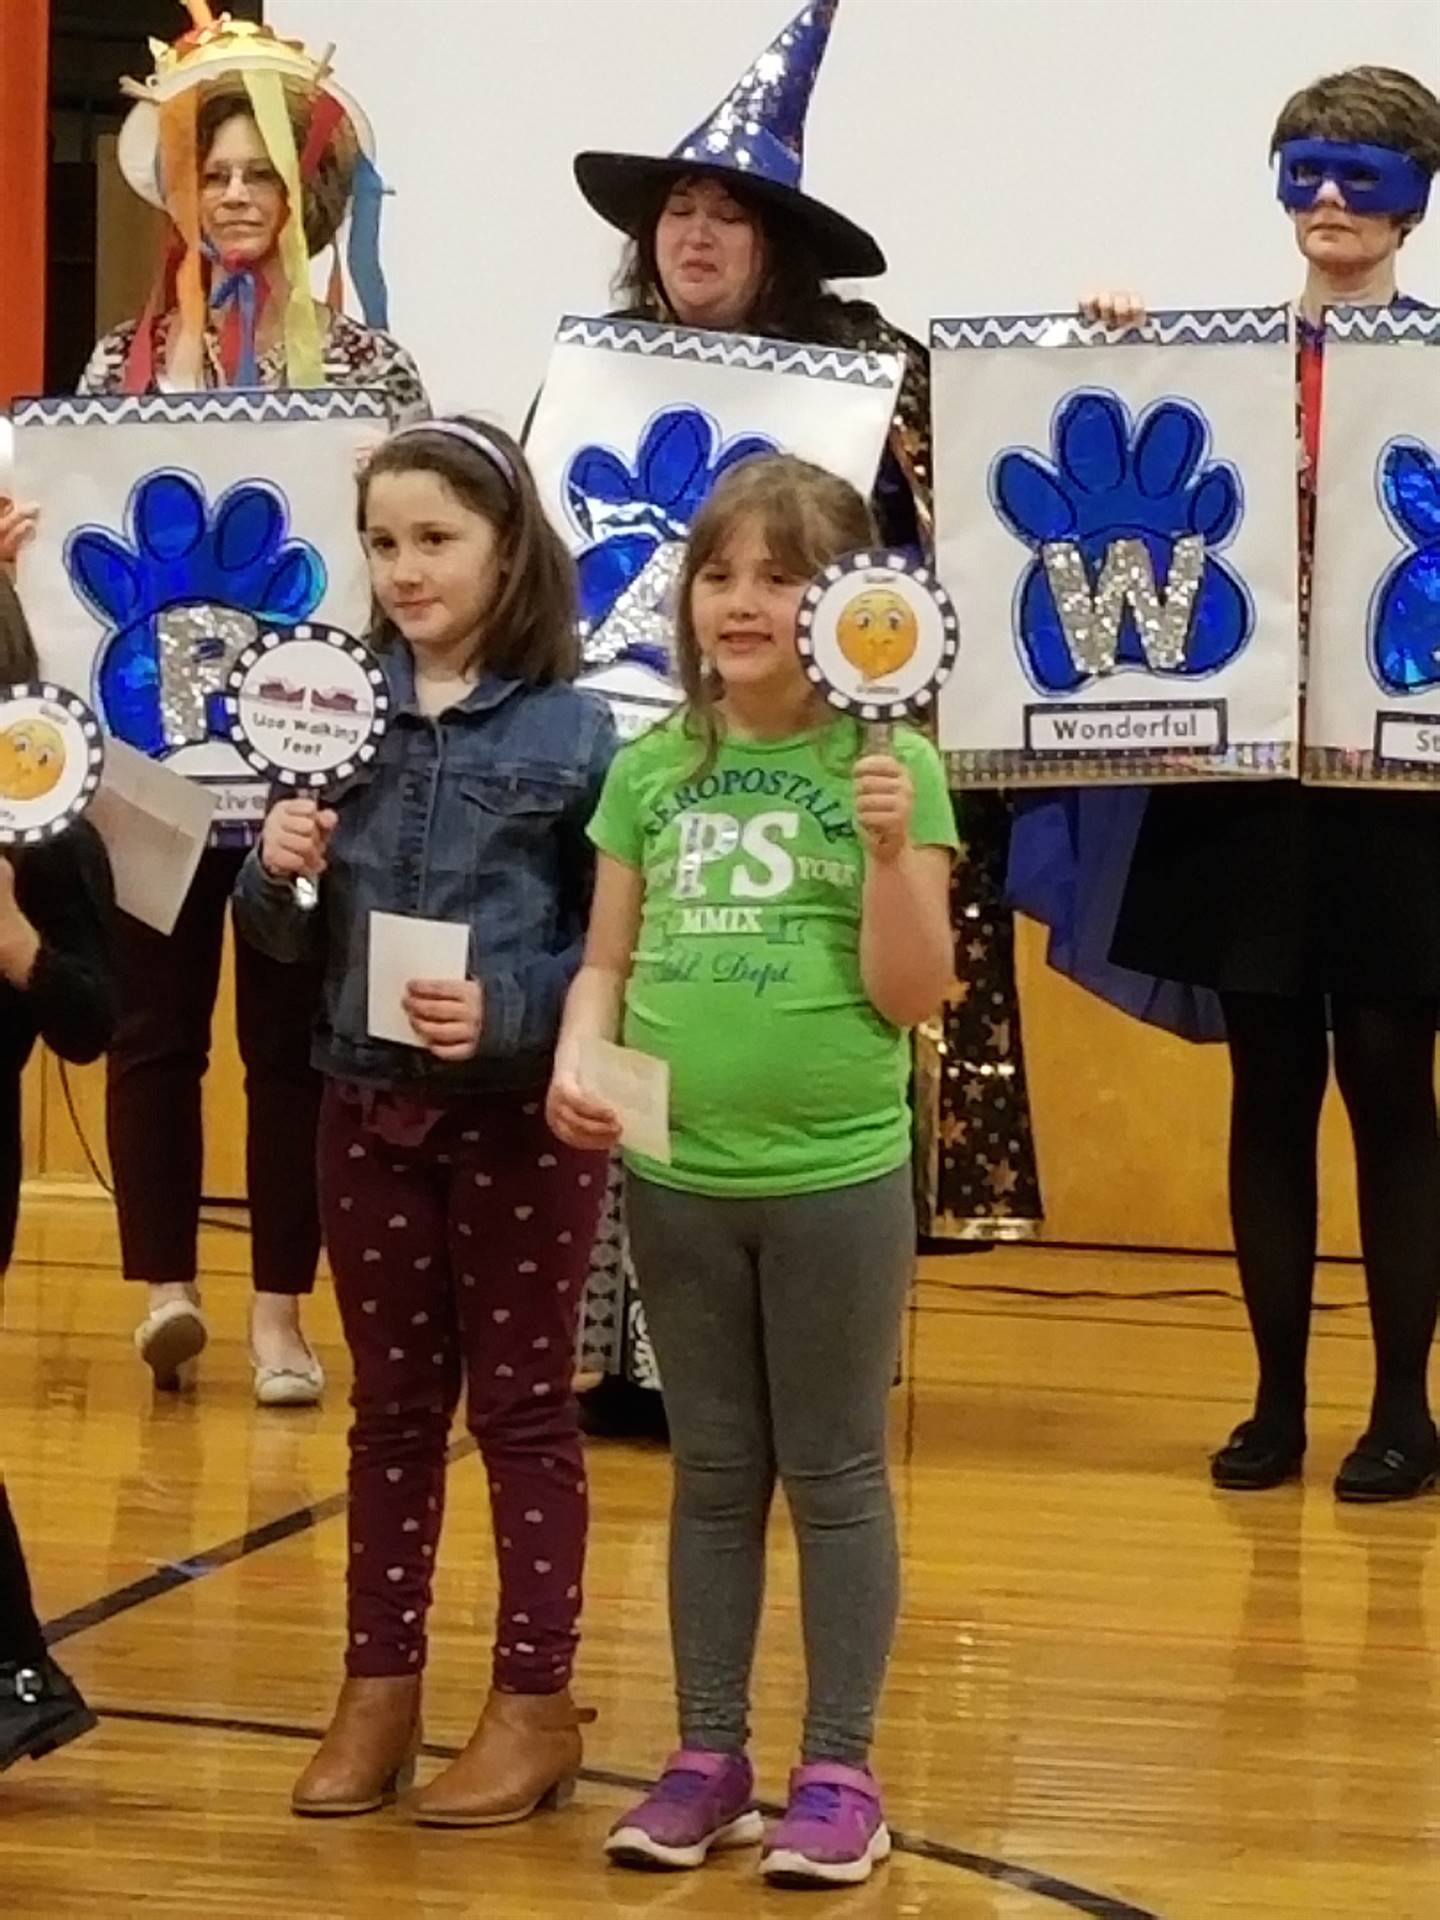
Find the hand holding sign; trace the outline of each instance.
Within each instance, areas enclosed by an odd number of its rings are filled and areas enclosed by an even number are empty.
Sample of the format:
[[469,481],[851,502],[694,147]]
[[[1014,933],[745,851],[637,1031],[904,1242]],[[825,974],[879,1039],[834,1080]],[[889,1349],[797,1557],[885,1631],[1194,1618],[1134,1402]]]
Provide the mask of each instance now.
[[329,839],[338,820],[333,810],[320,808],[312,796],[284,799],[275,805],[267,816],[263,827],[260,856],[262,865],[273,878],[297,880],[303,877],[316,880],[324,873]]
[[250,767],[281,785],[307,794],[310,802],[282,802],[271,814],[282,814],[273,831],[267,819],[262,858],[272,874],[293,877],[298,904],[311,909],[317,901],[314,879],[324,868],[324,844],[335,823],[334,815],[318,807],[315,796],[328,785],[345,780],[376,755],[391,705],[383,674],[365,644],[336,629],[309,622],[290,629],[265,631],[238,657],[227,687],[225,709],[232,738]]
[[855,764],[855,817],[870,856],[885,865],[897,859],[909,844],[909,832],[914,800],[913,782],[906,766],[888,753],[871,753]]

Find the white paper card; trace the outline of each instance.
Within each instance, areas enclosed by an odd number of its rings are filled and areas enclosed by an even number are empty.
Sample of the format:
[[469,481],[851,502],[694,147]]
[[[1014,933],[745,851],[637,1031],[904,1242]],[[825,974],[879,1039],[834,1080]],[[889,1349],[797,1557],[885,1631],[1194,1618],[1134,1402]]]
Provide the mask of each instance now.
[[166,936],[172,933],[206,845],[217,802],[216,795],[113,737],[107,740],[104,773],[87,815],[106,844],[113,875],[117,902],[123,911]]
[[467,976],[470,927],[464,923],[372,912],[369,921],[368,1027],[371,1037],[417,1048],[422,1045],[404,1010],[403,1001],[408,984],[415,979],[463,981]]
[[672,1158],[669,1118],[670,1069],[667,1061],[593,1037],[582,1042],[578,1072],[585,1091],[614,1110],[620,1119],[622,1144],[654,1161],[669,1165]]

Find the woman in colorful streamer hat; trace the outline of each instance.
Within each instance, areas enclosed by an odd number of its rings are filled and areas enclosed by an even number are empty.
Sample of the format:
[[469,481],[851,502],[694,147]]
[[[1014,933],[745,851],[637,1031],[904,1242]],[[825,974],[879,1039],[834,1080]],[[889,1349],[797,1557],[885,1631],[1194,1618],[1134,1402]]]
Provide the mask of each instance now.
[[[370,122],[320,58],[265,26],[212,13],[207,0],[185,0],[194,28],[171,47],[154,42],[155,72],[143,83],[123,83],[136,102],[121,131],[120,168],[138,195],[169,214],[171,227],[160,280],[144,315],[102,339],[82,385],[89,392],[240,386],[315,388],[329,385],[382,387],[402,414],[422,405],[423,394],[413,362],[386,332],[387,300],[378,247],[382,189]],[[366,324],[345,316],[337,237],[350,209],[348,267]],[[312,259],[333,245],[337,249],[327,303],[316,303],[311,294]]]
[[[84,393],[113,394],[239,387],[381,389],[397,423],[428,410],[415,362],[384,329],[386,298],[377,249],[381,190],[369,120],[335,81],[328,62],[266,27],[213,14],[205,0],[185,0],[194,25],[173,47],[152,42],[157,66],[147,82],[125,84],[136,102],[120,134],[119,161],[132,188],[171,217],[163,268],[145,313],[102,338],[81,383]],[[174,933],[167,938],[123,915],[119,925],[120,1023],[108,1063],[107,1122],[126,1278],[149,1284],[149,1310],[135,1338],[159,1386],[172,1386],[208,1339],[196,1289],[202,1138],[200,1094],[218,985],[225,911],[254,827],[227,823],[224,842],[207,849]],[[268,1406],[312,1405],[323,1392],[323,1372],[300,1327],[300,1299],[313,1289],[320,1234],[313,1173],[320,1083],[307,1064],[319,976],[274,964],[241,941],[236,948],[236,1017],[248,1102],[246,1154],[254,1284],[251,1335],[257,1401]],[[327,303],[311,297],[311,259],[335,243],[350,209],[348,264],[367,322],[345,315],[338,253]]]
[[[574,161],[577,183],[592,207],[629,240],[617,285],[625,317],[901,356],[906,372],[872,503],[883,542],[920,553],[931,541],[930,369],[925,349],[866,300],[842,297],[828,282],[884,274],[886,258],[873,236],[804,188],[804,138],[810,104],[840,0],[811,0],[758,58],[717,108],[667,156],[585,150]],[[951,907],[969,991],[917,1036],[917,1107],[922,1231],[938,1237],[976,1243],[1026,1237],[1038,1227],[1040,1204],[1021,1049],[1011,921],[1001,902],[1009,823],[1003,800],[969,796],[965,805]],[[615,1199],[597,1245],[581,1358],[584,1372],[608,1377],[585,1401],[592,1429],[645,1429],[661,1421],[654,1371]]]

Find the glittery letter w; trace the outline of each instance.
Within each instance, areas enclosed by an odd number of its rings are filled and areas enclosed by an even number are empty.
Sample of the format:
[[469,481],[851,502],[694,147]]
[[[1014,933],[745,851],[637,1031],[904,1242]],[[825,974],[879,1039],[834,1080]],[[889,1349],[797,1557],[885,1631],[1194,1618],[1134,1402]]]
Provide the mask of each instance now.
[[1122,624],[1127,607],[1132,608],[1145,660],[1152,671],[1173,672],[1183,666],[1206,557],[1206,543],[1198,534],[1175,539],[1164,595],[1159,592],[1146,543],[1137,538],[1118,539],[1109,546],[1092,593],[1082,552],[1076,542],[1052,542],[1042,547],[1041,554],[1073,666],[1088,677],[1112,673],[1116,666]]

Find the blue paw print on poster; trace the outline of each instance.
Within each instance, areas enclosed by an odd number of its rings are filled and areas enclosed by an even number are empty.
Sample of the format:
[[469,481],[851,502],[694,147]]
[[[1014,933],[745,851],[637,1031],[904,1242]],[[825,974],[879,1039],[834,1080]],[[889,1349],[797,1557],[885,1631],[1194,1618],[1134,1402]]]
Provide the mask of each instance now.
[[1216,552],[1231,538],[1244,512],[1240,477],[1229,463],[1208,461],[1211,433],[1203,413],[1191,403],[1170,399],[1153,404],[1136,420],[1114,392],[1084,389],[1068,394],[1055,413],[1050,461],[1027,449],[1009,449],[995,460],[991,475],[991,500],[1001,521],[1037,555],[1021,581],[1016,602],[1017,633],[1027,672],[1040,692],[1060,697],[1120,668],[1191,679],[1213,674],[1236,657],[1253,632],[1254,610],[1247,588]]
[[291,626],[309,617],[325,596],[328,572],[318,551],[306,541],[289,538],[289,504],[273,485],[255,480],[235,484],[210,507],[201,481],[183,470],[162,470],[147,475],[133,491],[126,516],[126,538],[106,528],[84,527],[71,534],[65,548],[65,567],[76,594],[110,631],[101,648],[97,670],[98,698],[107,726],[117,737],[155,757],[212,738],[227,738],[220,697],[230,661],[261,626]]
[[697,510],[720,477],[745,459],[779,451],[777,444],[759,433],[746,433],[724,442],[717,422],[695,405],[679,404],[659,410],[644,428],[632,468],[617,451],[599,444],[580,448],[571,458],[564,475],[564,495],[573,523],[589,543],[578,557],[581,618],[589,629],[598,626],[664,547],[684,541]]
[[1369,639],[1371,671],[1381,688],[1389,694],[1408,694],[1440,686],[1440,466],[1431,450],[1420,441],[1406,438],[1390,442],[1380,457],[1378,486],[1382,508],[1398,535],[1414,549],[1402,556],[1382,579],[1372,602]]

